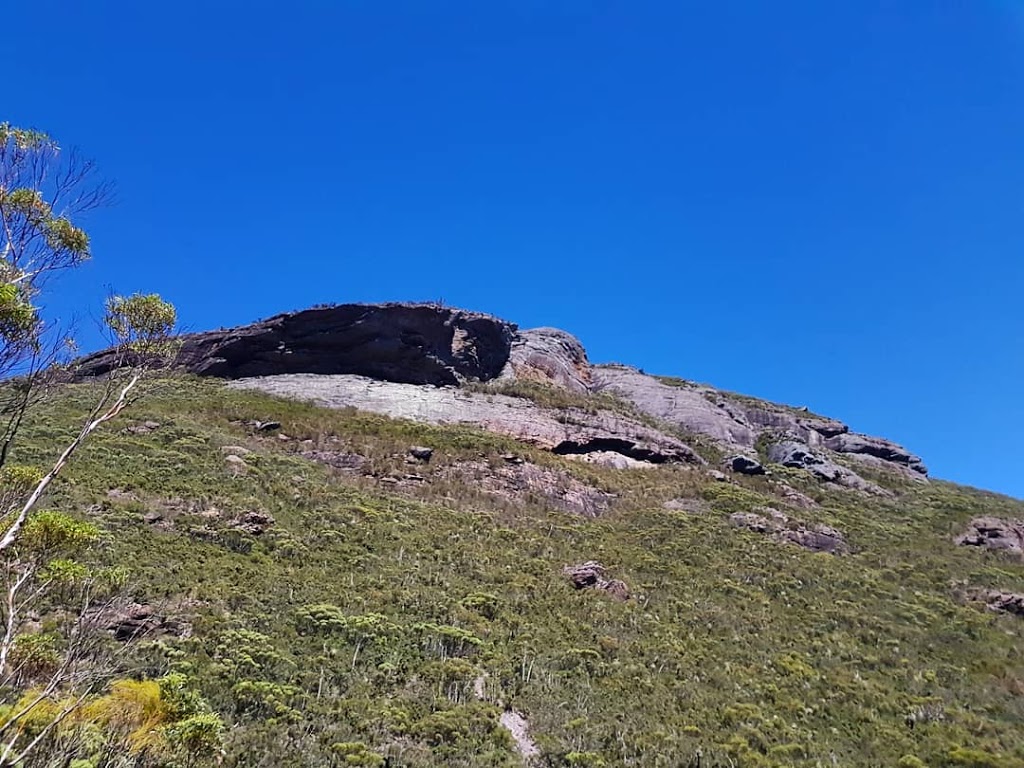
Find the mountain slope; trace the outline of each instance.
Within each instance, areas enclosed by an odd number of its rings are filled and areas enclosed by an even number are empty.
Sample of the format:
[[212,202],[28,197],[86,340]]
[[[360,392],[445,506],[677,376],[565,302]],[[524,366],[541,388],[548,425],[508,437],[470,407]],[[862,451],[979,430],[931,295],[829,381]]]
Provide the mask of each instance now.
[[[129,421],[92,442],[53,495],[52,506],[85,511],[109,532],[102,558],[132,565],[135,597],[153,628],[134,659],[139,674],[186,671],[230,723],[225,765],[572,766],[1014,766],[1024,764],[1024,622],[1009,609],[992,610],[987,590],[1024,593],[1024,567],[1018,555],[955,542],[975,518],[1024,519],[1021,502],[925,478],[920,459],[886,441],[853,434],[840,422],[683,382],[661,381],[627,368],[591,366],[579,344],[560,331],[527,332],[456,311],[426,312],[402,307],[395,319],[369,309],[371,331],[349,357],[335,357],[328,333],[314,334],[318,371],[274,368],[281,335],[252,355],[254,332],[215,332],[250,351],[232,358],[207,334],[192,369],[224,360],[250,377],[230,383],[178,374],[156,381]],[[41,462],[87,407],[92,384],[68,385],[27,427],[17,459]],[[86,361],[83,370],[102,371],[102,354]],[[346,329],[366,315],[345,309]]]

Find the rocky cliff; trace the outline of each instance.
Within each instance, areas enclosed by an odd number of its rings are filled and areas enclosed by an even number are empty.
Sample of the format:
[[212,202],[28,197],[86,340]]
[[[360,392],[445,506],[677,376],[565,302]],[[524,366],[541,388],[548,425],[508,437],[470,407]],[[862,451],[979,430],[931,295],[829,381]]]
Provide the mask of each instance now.
[[[920,458],[889,440],[851,432],[847,424],[794,408],[736,395],[682,380],[657,377],[623,365],[592,365],[580,341],[565,331],[549,328],[525,330],[493,316],[429,304],[349,304],[287,313],[245,326],[183,336],[175,365],[195,374],[235,380],[235,386],[255,388],[336,407],[351,407],[425,422],[474,424],[565,455],[588,456],[600,462],[632,467],[670,462],[705,463],[691,442],[702,441],[724,455],[724,467],[736,473],[761,474],[766,462],[806,470],[821,481],[873,493],[885,492],[856,471],[860,467],[897,471],[922,480],[928,473]],[[108,372],[118,358],[107,350],[81,359],[76,375],[87,378]],[[565,400],[553,405],[529,391],[529,387],[565,392]]]

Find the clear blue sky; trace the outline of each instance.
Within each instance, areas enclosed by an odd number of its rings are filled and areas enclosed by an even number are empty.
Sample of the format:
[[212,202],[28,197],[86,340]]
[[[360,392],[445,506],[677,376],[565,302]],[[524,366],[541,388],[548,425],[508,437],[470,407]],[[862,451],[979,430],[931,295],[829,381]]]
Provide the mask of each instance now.
[[41,128],[92,156],[118,185],[120,203],[90,219],[96,259],[61,283],[50,308],[62,315],[95,313],[106,289],[157,291],[178,304],[184,326],[195,330],[239,323],[324,301],[435,300],[501,315],[524,326],[555,325],[578,334],[596,361],[616,360],[810,408],[904,443],[924,456],[936,475],[1024,497],[1024,4],[1014,0],[717,2],[363,1],[21,2],[4,7],[3,119]]

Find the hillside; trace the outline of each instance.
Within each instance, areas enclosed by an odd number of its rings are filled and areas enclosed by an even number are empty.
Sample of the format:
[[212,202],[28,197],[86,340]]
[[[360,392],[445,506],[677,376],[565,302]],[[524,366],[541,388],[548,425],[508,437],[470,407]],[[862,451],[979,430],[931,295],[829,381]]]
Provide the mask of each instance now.
[[[828,766],[1024,766],[1024,503],[928,477],[922,458],[884,438],[862,435],[835,419],[617,365],[593,365],[572,335],[551,328],[525,331],[495,317],[430,305],[389,304],[311,309],[243,327],[184,336],[177,368],[147,383],[146,398],[83,449],[51,495],[49,506],[87,516],[106,532],[97,559],[130,566],[132,606],[110,623],[112,636],[140,636],[126,658],[130,674],[154,677],[173,671],[187,674],[228,724],[223,765],[234,766]],[[19,463],[45,465],[80,422],[114,357],[100,352],[80,361],[78,383],[64,385],[33,413],[16,449]]]

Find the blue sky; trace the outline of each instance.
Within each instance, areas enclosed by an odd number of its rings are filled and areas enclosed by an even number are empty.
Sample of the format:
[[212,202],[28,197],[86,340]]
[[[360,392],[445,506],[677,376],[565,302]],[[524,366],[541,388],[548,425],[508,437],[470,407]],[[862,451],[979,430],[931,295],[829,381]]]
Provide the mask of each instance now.
[[50,311],[82,318],[85,347],[99,343],[89,324],[107,289],[157,291],[176,303],[187,329],[227,326],[324,301],[433,300],[490,312],[527,326],[554,325],[577,333],[596,362],[614,360],[799,405],[845,420],[856,429],[896,439],[923,455],[935,475],[1023,497],[1024,356],[1024,5],[1010,0],[721,2],[353,1],[14,3],[5,8],[3,120],[41,128],[90,155],[117,185],[119,204],[89,218],[95,261],[57,284]]

